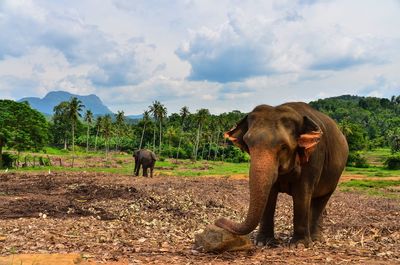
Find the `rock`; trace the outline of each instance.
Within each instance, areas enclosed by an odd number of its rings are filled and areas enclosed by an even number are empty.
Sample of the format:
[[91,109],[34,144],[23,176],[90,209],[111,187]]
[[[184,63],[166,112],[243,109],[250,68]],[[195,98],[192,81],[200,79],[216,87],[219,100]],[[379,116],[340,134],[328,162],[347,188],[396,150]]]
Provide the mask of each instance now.
[[248,235],[241,236],[233,234],[223,229],[212,224],[207,226],[204,231],[195,235],[195,249],[200,249],[206,252],[214,252],[235,251],[239,251],[248,250],[254,247]]

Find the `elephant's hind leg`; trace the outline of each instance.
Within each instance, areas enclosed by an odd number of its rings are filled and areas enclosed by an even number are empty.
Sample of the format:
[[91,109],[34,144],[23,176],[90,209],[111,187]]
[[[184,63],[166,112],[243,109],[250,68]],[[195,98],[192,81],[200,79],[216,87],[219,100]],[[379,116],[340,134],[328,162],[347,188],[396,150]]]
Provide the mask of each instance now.
[[269,197],[261,220],[260,221],[259,231],[255,240],[255,244],[258,246],[270,246],[272,247],[277,245],[277,241],[274,236],[274,217],[277,199],[278,194],[278,190],[276,186],[271,188]]
[[326,205],[332,194],[333,193],[330,193],[326,195],[321,197],[315,198],[312,199],[311,204],[311,210],[312,212],[310,228],[311,230],[311,237],[313,241],[323,241],[322,230],[323,221],[323,217],[326,213],[325,209]]
[[143,175],[144,177],[148,177],[148,167],[144,166],[143,166]]

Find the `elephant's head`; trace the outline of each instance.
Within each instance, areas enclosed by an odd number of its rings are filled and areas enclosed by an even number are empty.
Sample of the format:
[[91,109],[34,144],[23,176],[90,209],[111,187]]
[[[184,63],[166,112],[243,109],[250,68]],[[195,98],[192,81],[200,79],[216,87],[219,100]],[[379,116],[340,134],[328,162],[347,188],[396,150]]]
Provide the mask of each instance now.
[[247,234],[254,230],[260,221],[264,209],[272,186],[280,175],[286,174],[295,171],[299,172],[301,169],[301,165],[308,162],[310,156],[315,149],[322,135],[322,132],[318,125],[310,118],[299,114],[289,106],[285,106],[273,107],[265,105],[260,105],[240,121],[237,126],[225,134],[225,137],[229,139],[236,145],[250,154],[251,159],[249,177],[250,199],[247,216],[243,223],[236,223],[225,218],[218,219],[214,224],[235,234]]

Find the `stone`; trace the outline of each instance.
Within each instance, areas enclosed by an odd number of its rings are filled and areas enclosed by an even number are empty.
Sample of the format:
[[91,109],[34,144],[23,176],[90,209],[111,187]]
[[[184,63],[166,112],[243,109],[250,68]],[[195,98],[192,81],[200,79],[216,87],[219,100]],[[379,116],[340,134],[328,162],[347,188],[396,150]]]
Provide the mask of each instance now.
[[199,249],[208,252],[218,252],[218,253],[226,251],[243,251],[252,249],[253,245],[248,235],[236,235],[212,224],[207,226],[204,231],[195,235],[195,249]]

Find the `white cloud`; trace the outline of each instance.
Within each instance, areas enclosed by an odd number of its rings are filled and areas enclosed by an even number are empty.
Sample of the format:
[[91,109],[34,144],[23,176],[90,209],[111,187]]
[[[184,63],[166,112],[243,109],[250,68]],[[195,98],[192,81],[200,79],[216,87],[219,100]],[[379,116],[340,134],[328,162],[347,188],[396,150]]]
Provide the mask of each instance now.
[[400,62],[399,1],[387,0],[378,2],[371,0],[298,0],[250,1],[228,0],[147,1],[103,0],[100,6],[97,0],[80,0],[60,1],[2,0],[0,6],[0,98],[19,98],[29,96],[43,96],[49,91],[61,89],[80,94],[96,93],[114,110],[123,110],[127,113],[140,113],[155,100],[159,100],[172,111],[177,111],[185,104],[193,110],[207,107],[214,113],[233,109],[250,110],[257,104],[265,103],[274,105],[291,100],[313,100],[320,96],[335,96],[343,94],[377,95],[388,97],[399,92],[400,77],[398,73]]

